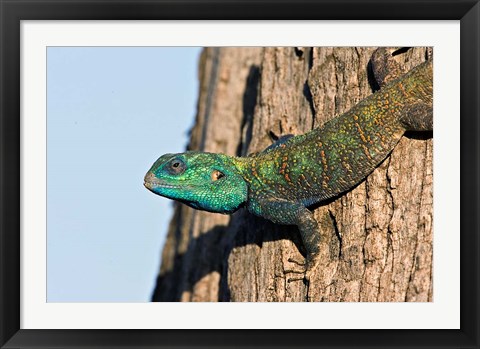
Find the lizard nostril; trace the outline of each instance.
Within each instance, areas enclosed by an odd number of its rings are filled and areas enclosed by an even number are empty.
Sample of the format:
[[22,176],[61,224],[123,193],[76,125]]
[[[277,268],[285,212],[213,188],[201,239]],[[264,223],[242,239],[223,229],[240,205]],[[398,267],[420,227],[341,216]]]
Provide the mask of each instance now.
[[148,188],[152,185],[155,179],[155,175],[152,172],[148,171],[144,178],[144,186]]

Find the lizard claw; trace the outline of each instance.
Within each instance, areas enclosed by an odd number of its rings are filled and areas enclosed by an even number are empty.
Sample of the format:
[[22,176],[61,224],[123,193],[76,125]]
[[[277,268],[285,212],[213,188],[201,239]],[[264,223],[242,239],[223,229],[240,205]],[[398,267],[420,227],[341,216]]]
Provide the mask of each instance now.
[[287,283],[290,283],[296,281],[305,281],[305,277],[299,277],[295,278],[289,278],[287,279]]
[[306,266],[306,262],[301,262],[290,257],[289,259],[288,257],[288,262],[290,262],[296,264],[300,266],[304,266],[304,267]]

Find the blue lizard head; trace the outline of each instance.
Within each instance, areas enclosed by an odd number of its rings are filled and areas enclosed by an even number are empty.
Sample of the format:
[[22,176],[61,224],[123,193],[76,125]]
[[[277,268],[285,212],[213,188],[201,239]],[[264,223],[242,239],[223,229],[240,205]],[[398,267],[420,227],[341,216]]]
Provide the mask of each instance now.
[[234,158],[221,154],[193,152],[163,155],[155,162],[147,173],[144,180],[144,186],[155,194],[182,202],[194,208],[211,212],[222,213],[232,213],[247,201],[247,185],[240,172],[235,165]]

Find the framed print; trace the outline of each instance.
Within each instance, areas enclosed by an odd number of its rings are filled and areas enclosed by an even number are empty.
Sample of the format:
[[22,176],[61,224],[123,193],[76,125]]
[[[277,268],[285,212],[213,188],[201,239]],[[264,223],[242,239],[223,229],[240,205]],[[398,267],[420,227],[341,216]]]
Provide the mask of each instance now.
[[262,347],[273,346],[304,347],[478,347],[478,128],[479,5],[477,1],[453,2],[312,2],[288,3],[131,1],[23,2],[2,0],[2,104],[1,348],[38,347],[192,347],[217,346]]

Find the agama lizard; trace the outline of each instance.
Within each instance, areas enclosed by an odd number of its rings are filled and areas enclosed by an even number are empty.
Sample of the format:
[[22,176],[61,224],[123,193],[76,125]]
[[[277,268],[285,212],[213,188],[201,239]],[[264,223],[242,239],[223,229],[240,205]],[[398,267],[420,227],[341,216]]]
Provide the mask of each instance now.
[[[305,278],[309,280],[311,273],[318,266],[322,234],[318,224],[308,207],[348,191],[361,182],[389,155],[406,131],[427,131],[433,129],[433,76],[431,59],[417,66],[407,73],[395,79],[389,78],[390,52],[379,48],[372,57],[375,76],[382,89],[364,99],[347,112],[303,135],[281,137],[278,141],[259,153],[244,157],[233,157],[228,155],[193,151],[175,154],[165,154],[156,161],[145,176],[145,187],[159,195],[182,202],[196,209],[225,214],[230,214],[244,206],[252,213],[278,224],[297,225],[307,252]],[[384,80],[392,80],[383,86]]]

